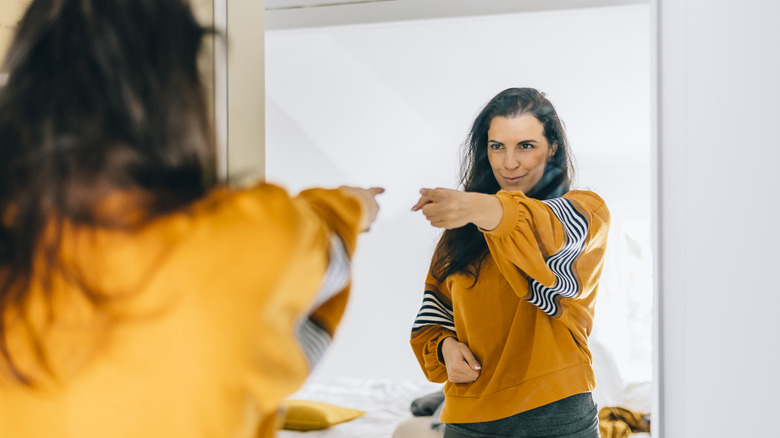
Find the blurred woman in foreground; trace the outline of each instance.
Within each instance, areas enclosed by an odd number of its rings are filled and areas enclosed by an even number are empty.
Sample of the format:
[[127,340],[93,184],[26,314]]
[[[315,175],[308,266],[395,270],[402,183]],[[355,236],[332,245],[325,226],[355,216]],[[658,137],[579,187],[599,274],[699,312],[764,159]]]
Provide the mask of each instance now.
[[24,15],[4,64],[9,79],[0,92],[0,437],[234,437],[273,436],[279,402],[298,388],[327,345],[343,313],[348,294],[349,261],[358,237],[376,218],[378,188],[312,189],[292,198],[280,187],[262,184],[243,190],[226,189],[215,178],[215,149],[196,62],[202,40],[209,32],[197,23],[187,2],[180,0],[34,0]]

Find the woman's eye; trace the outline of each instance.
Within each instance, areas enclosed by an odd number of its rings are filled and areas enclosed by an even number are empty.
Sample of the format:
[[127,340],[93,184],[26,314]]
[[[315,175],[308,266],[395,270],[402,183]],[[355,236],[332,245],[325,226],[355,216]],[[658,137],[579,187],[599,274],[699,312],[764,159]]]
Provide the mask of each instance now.
[[533,144],[527,143],[526,143],[519,145],[519,148],[522,149],[532,149],[534,147]]
[[493,144],[489,144],[489,148],[492,150],[498,150],[502,149],[503,145],[499,144],[491,143]]

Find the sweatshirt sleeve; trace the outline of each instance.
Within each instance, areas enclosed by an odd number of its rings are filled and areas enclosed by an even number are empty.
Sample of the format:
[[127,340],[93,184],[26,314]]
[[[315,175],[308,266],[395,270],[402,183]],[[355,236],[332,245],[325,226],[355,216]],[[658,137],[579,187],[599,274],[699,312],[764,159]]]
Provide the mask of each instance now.
[[364,213],[359,201],[339,190],[312,189],[301,192],[294,201],[306,204],[326,224],[329,231],[328,259],[326,271],[322,278],[321,285],[309,309],[302,314],[297,326],[296,335],[311,368],[319,362],[329,345],[345,311],[349,295],[351,258],[354,252]]
[[448,337],[456,337],[451,296],[446,284],[437,282],[429,271],[426,282],[421,307],[413,324],[411,336],[411,345],[417,359],[427,379],[433,382],[442,383],[447,381],[447,371],[440,353],[441,342]]
[[[341,321],[349,294],[350,264],[358,237],[362,230],[365,207],[359,199],[342,190],[314,189],[292,197],[281,187],[263,183],[244,189],[217,189],[201,202],[155,226],[147,241],[155,244],[168,235],[175,244],[167,245],[164,262],[170,274],[159,287],[172,290],[182,313],[198,320],[198,339],[205,362],[202,366],[222,374],[238,397],[249,397],[261,416],[274,414],[283,399],[298,390],[329,345],[331,339]],[[150,252],[147,245],[137,245],[140,251]],[[151,263],[159,260],[147,257]]]
[[[262,368],[285,367],[301,375],[314,368],[329,346],[344,313],[349,295],[351,259],[363,224],[364,207],[361,201],[344,191],[337,189],[309,189],[291,198],[283,188],[263,183],[254,188],[229,195],[229,202],[224,203],[222,214],[231,220],[224,227],[231,235],[229,247],[243,257],[235,258],[228,269],[233,295],[241,294],[241,299],[235,300],[235,306],[243,306],[250,317],[255,317],[251,309],[259,309],[263,314],[258,320],[261,327],[254,331],[265,355],[272,350],[280,353],[277,363],[266,357]],[[247,286],[237,289],[235,283]]]
[[583,298],[594,289],[593,283],[597,281],[603,260],[610,219],[609,212],[603,200],[591,191],[572,191],[562,197],[542,201],[526,197],[523,193],[500,191],[496,196],[502,204],[503,215],[498,227],[489,231],[483,230],[490,252],[503,275],[518,295],[551,316],[560,316],[560,301]]

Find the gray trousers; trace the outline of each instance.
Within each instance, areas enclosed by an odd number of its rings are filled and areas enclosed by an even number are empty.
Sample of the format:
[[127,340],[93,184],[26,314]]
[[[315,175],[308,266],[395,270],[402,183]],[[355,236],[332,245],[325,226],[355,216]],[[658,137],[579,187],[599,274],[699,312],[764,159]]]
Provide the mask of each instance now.
[[593,401],[591,393],[578,394],[510,417],[494,421],[475,423],[451,423],[446,425],[444,438],[596,438],[600,437],[598,426],[598,409]]

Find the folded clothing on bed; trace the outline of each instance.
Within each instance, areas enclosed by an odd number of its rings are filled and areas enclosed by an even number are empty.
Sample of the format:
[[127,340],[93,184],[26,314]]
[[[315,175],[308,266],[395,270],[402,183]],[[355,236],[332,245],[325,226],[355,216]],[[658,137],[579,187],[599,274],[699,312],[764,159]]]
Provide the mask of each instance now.
[[599,415],[599,427],[602,438],[623,438],[628,437],[635,432],[650,432],[650,427],[649,414],[643,414],[619,407],[605,407],[600,410]]
[[431,416],[429,427],[434,430],[443,433],[445,427],[440,418],[444,403],[445,396],[443,390],[439,390],[413,400],[410,407],[411,411],[414,416]]
[[411,413],[415,416],[431,416],[439,407],[444,401],[445,397],[443,391],[437,391],[415,399],[411,404]]

